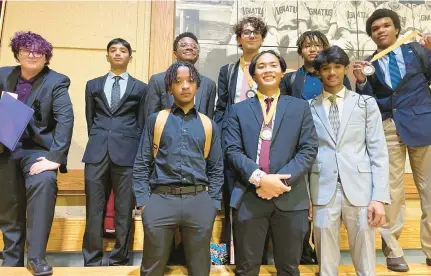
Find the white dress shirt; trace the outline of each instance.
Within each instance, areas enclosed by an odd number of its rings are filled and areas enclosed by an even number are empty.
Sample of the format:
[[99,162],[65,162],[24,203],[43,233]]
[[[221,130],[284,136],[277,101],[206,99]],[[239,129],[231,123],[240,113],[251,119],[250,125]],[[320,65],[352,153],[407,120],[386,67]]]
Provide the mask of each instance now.
[[[238,67],[237,81],[235,94],[234,103],[237,103],[241,101],[241,93],[243,81],[244,75],[242,68],[240,63]],[[254,81],[252,88],[255,91],[257,91],[257,85]]]

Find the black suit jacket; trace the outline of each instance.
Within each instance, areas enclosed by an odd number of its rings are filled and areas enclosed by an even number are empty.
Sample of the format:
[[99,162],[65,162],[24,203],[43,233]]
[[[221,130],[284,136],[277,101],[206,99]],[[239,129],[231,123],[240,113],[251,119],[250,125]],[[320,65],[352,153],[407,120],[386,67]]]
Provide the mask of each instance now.
[[[12,154],[13,158],[21,158],[29,154],[36,149],[37,150],[47,151],[46,159],[61,164],[59,171],[63,173],[67,172],[67,157],[71,141],[73,129],[74,119],[72,104],[69,96],[68,89],[70,85],[70,79],[66,76],[53,71],[49,67],[45,67],[33,84],[31,93],[26,102],[27,105],[35,110],[34,114],[29,123],[16,149]],[[14,92],[18,81],[18,77],[21,70],[20,66],[14,67],[4,67],[0,68],[0,91]]]
[[[305,80],[305,76],[301,73],[298,71],[294,71],[296,72],[290,72],[284,75],[285,76],[281,79],[280,86],[280,93],[283,95],[287,95],[302,99],[302,93],[304,86]],[[345,76],[343,82],[345,87],[349,90],[351,90],[351,85],[349,80],[347,76]],[[296,78],[292,82],[292,77]]]
[[[276,109],[273,132],[270,149],[270,165],[269,169],[271,174],[290,174],[291,178],[288,181],[292,188],[290,192],[285,193],[273,200],[279,209],[284,211],[303,210],[309,208],[309,199],[306,178],[306,174],[311,167],[317,155],[318,141],[313,119],[308,102],[304,100],[282,95],[278,101]],[[246,191],[255,187],[248,181],[252,174],[260,166],[256,163],[259,137],[263,121],[262,109],[258,99],[254,97],[233,105],[227,121],[228,125],[225,136],[226,149],[225,154],[230,166],[235,172],[234,187],[232,192],[230,206],[234,208],[238,208]]]
[[89,139],[82,161],[85,163],[99,163],[105,156],[108,152],[112,162],[120,166],[133,166],[135,157],[139,144],[140,138],[144,124],[143,107],[143,103],[147,85],[129,75],[126,90],[117,107],[112,112],[105,95],[104,88],[108,74],[105,75],[87,82],[85,94],[86,100],[86,116]]
[[229,64],[224,65],[220,70],[218,80],[218,99],[216,104],[216,108],[214,121],[216,122],[218,126],[221,126],[224,119],[228,117],[229,109],[232,104],[234,104],[237,82],[239,63],[239,59],[233,66],[231,79],[228,87],[229,78],[228,74],[228,70]]
[[[166,73],[162,72],[152,76],[149,81],[144,107],[145,121],[153,113],[166,109],[171,107],[174,101],[173,96],[168,93],[164,80]],[[201,82],[195,97],[195,105],[197,111],[206,115],[211,119],[213,118],[216,92],[216,86],[215,82],[205,76],[201,75]]]

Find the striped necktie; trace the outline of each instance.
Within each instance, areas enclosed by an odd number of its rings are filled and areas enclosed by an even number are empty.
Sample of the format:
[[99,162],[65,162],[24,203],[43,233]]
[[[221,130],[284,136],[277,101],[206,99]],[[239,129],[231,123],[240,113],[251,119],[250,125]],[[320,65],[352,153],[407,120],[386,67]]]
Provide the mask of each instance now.
[[394,52],[392,51],[388,53],[389,57],[389,71],[392,87],[394,89],[396,88],[401,80],[401,75],[399,67],[397,63],[396,57]]

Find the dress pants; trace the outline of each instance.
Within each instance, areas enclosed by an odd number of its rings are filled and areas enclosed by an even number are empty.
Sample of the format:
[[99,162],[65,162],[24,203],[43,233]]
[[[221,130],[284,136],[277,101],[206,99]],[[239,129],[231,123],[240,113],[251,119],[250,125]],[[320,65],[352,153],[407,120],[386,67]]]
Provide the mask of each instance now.
[[420,197],[422,214],[420,228],[420,236],[422,249],[426,257],[431,259],[431,146],[415,147],[410,147],[405,145],[397,134],[395,124],[392,119],[385,119],[383,123],[389,154],[390,170],[389,182],[391,199],[391,205],[385,205],[386,219],[386,224],[378,229],[382,237],[382,249],[386,258],[393,258],[400,257],[404,255],[403,251],[398,242],[400,236],[404,225],[405,217],[405,199],[404,180],[406,156],[407,150],[409,155],[414,181]]
[[320,272],[320,276],[331,276],[338,275],[338,268],[340,261],[339,236],[341,220],[342,219],[347,229],[349,245],[350,251],[357,276],[371,276],[376,275],[375,266],[376,262],[375,245],[375,229],[368,224],[368,206],[361,206],[359,207],[351,205],[344,193],[341,184],[338,183],[336,191],[332,199],[327,205],[319,206],[313,206],[314,233],[316,250]]
[[114,247],[110,253],[109,260],[109,265],[126,265],[129,261],[129,246],[131,234],[132,211],[134,203],[132,189],[132,167],[118,166],[112,162],[107,154],[103,160],[97,164],[90,164],[88,162],[85,166],[85,182],[86,204],[86,224],[83,242],[84,266],[98,266],[102,265],[103,251],[102,252],[103,240],[103,225],[105,214],[105,207],[112,189],[114,191],[115,221],[116,242]]
[[263,251],[268,231],[270,231],[273,244],[273,249],[275,266],[277,270],[277,275],[296,276],[300,275],[298,267],[300,263],[304,238],[309,228],[308,215],[308,210],[286,211],[282,211],[276,206],[272,200],[265,200],[258,197],[254,188],[249,188],[245,194],[238,208],[234,213],[233,220],[234,243],[235,249],[236,275],[251,276],[257,276],[259,273]]
[[28,253],[28,258],[46,258],[46,248],[53,220],[57,194],[57,171],[47,171],[31,176],[29,174],[31,167],[39,157],[46,157],[47,152],[40,150],[26,150],[26,155],[22,158],[15,160],[10,157],[10,152],[6,150],[0,156],[0,228],[3,234],[4,248],[2,253],[4,259],[3,266],[24,266],[24,251],[25,241],[27,241]]
[[210,244],[213,226],[216,214],[216,209],[213,201],[206,190],[195,194],[175,195],[153,192],[147,202],[143,211],[142,216],[144,231],[144,248],[141,269],[141,276],[148,275],[160,276],[164,275],[165,269],[169,256],[171,244],[177,227],[181,227],[181,235],[184,246],[186,265],[188,271],[188,275],[194,276],[209,275],[211,266],[210,253]]

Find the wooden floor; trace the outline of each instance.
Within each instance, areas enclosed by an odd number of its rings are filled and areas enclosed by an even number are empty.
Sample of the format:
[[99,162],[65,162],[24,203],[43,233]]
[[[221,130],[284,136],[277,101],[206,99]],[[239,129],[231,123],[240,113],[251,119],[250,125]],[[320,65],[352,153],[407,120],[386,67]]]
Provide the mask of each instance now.
[[[54,267],[54,276],[79,276],[84,275],[99,276],[139,276],[139,267],[135,266],[129,267],[101,267],[95,268],[73,267]],[[377,265],[377,276],[396,275],[413,275],[417,276],[426,275],[431,275],[431,267],[429,267],[425,264],[410,264],[410,271],[407,273],[398,273],[390,271],[383,265]],[[0,275],[15,276],[32,276],[25,268],[0,268]],[[234,275],[234,266],[213,266],[210,275]],[[318,276],[318,266],[300,266],[300,272],[301,276]],[[183,267],[173,267],[175,266],[166,268],[165,275],[170,275],[174,276],[181,275],[187,275],[187,270]],[[339,269],[339,276],[355,276],[356,274],[353,265],[341,265]],[[274,266],[262,266],[259,275],[277,275]]]

